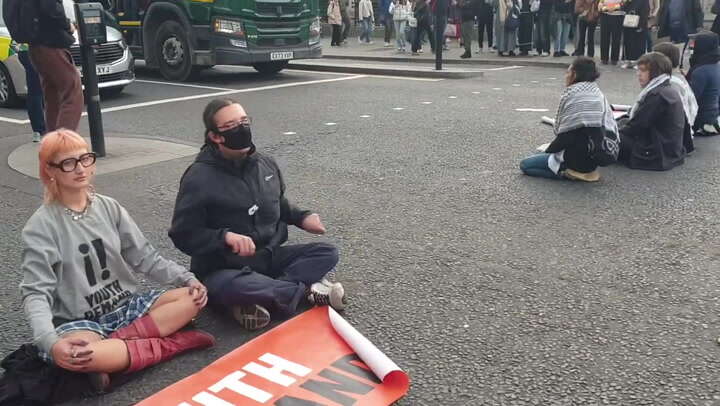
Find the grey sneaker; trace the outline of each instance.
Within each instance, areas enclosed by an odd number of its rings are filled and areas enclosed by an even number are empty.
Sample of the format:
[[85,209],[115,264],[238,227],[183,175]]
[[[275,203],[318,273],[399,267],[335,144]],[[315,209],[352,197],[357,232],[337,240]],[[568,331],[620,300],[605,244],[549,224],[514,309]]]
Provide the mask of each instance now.
[[261,329],[265,327],[270,323],[271,319],[270,315],[267,309],[259,305],[251,305],[247,306],[236,306],[232,308],[233,317],[239,322],[242,327],[250,331]]
[[34,143],[40,142],[42,138],[41,134],[37,132],[33,132],[32,138],[32,142],[36,142]]
[[345,309],[347,303],[346,301],[344,289],[341,283],[331,282],[325,278],[324,278],[317,282],[312,284],[308,292],[308,301],[312,304],[317,306],[328,305],[332,307],[337,311],[341,311]]

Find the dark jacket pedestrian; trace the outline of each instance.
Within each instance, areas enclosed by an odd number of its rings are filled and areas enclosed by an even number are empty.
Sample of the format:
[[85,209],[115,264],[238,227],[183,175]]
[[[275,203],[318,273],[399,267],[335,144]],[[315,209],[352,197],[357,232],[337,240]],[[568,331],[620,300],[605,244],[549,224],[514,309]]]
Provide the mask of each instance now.
[[718,35],[711,32],[704,32],[696,35],[693,53],[690,59],[690,68],[686,77],[692,89],[698,104],[698,113],[693,128],[699,134],[717,135],[720,131],[718,124],[718,117],[720,113],[720,64],[720,52]]
[[474,30],[474,24],[477,5],[475,4],[475,0],[460,0],[459,4],[462,24],[461,27],[462,40],[465,51],[461,56],[461,58],[470,58],[472,50],[472,41]]
[[620,52],[623,30],[623,22],[625,13],[622,8],[623,0],[599,0],[600,17],[601,51],[601,63],[606,64],[610,63],[615,66],[618,62],[620,57]]
[[658,24],[659,26],[658,37],[665,37],[670,36],[672,42],[679,43],[687,41],[688,35],[696,33],[703,25],[704,14],[700,0],[666,0],[661,3],[658,15]]
[[416,20],[417,24],[416,32],[412,46],[412,53],[417,54],[421,44],[420,43],[424,33],[427,33],[431,48],[431,50],[434,54],[436,47],[435,40],[435,36],[431,28],[431,17],[429,5],[425,0],[416,0],[413,11],[413,15]]
[[29,45],[29,55],[33,65],[40,76],[44,94],[46,114],[46,131],[52,131],[61,127],[77,131],[83,108],[83,98],[80,75],[74,64],[68,47],[74,43],[73,28],[64,11],[62,0],[39,0],[35,3],[38,7],[39,23],[39,32],[37,36]]
[[630,111],[630,120],[620,128],[621,140],[620,160],[632,169],[639,169],[664,171],[684,163],[686,152],[684,144],[685,116],[681,96],[671,85],[672,64],[664,54],[653,52],[642,56],[638,61],[638,78],[643,88],[635,104]]
[[519,56],[528,56],[533,44],[533,35],[534,19],[533,14],[531,11],[531,0],[521,0],[520,15],[520,25],[518,31],[518,44],[520,51]]
[[181,179],[169,235],[177,248],[191,256],[191,267],[207,286],[210,305],[218,310],[230,311],[244,327],[253,330],[269,324],[271,312],[285,318],[293,315],[303,299],[315,304],[329,304],[337,309],[343,308],[344,291],[341,284],[327,281],[325,275],[333,270],[338,261],[337,248],[324,242],[283,246],[288,237],[288,224],[318,235],[326,232],[319,216],[292,204],[286,196],[283,176],[274,159],[257,151],[252,141],[250,121],[241,105],[231,100],[221,99],[209,103],[203,115],[206,128],[206,144]]
[[535,43],[538,54],[542,56],[549,56],[551,48],[551,38],[554,37],[555,29],[555,24],[553,24],[553,12],[554,0],[540,0],[540,7],[535,18]]
[[478,32],[479,52],[484,52],[484,34],[487,33],[487,45],[490,50],[493,46],[493,36],[494,32],[493,23],[494,22],[492,5],[490,3],[491,0],[478,0],[476,13],[478,24]]

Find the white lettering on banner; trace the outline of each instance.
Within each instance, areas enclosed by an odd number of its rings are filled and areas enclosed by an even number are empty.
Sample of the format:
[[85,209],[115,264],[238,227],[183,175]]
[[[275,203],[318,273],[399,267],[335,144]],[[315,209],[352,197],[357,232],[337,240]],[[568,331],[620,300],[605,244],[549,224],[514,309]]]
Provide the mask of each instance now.
[[235,371],[218,382],[209,388],[213,392],[218,393],[224,389],[228,389],[256,401],[260,403],[265,403],[274,396],[269,393],[240,381],[246,374],[241,371]]
[[257,363],[252,362],[243,367],[243,370],[261,377],[267,380],[283,386],[288,387],[297,381],[295,378],[282,374],[284,370],[298,376],[303,377],[309,374],[312,370],[299,364],[292,362],[270,353],[266,353],[258,359],[261,361],[270,364],[273,368],[268,368]]

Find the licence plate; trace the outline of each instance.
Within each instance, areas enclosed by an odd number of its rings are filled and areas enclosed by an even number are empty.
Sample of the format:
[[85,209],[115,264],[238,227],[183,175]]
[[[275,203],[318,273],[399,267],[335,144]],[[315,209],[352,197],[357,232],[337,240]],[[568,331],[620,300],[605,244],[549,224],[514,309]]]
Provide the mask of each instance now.
[[271,52],[270,55],[270,59],[273,60],[286,60],[293,59],[294,55],[294,52],[290,51],[288,52]]
[[111,68],[108,66],[96,66],[96,72],[98,75],[102,75],[111,73]]

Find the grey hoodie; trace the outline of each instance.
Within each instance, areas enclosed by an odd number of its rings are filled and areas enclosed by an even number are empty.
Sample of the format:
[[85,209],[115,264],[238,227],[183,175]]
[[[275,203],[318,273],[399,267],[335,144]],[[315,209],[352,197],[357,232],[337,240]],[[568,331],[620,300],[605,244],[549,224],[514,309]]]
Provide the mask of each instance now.
[[125,209],[115,199],[97,194],[92,202],[85,216],[75,221],[61,205],[54,203],[44,204],[29,219],[22,232],[22,236],[25,246],[22,262],[23,280],[20,287],[25,314],[31,324],[35,344],[47,353],[59,338],[56,334],[53,319],[58,323],[72,320],[85,319],[93,320],[122,306],[140,287],[133,273],[138,272],[159,283],[179,286],[184,285],[195,276],[181,266],[160,256],[156,249],[149,243]]

